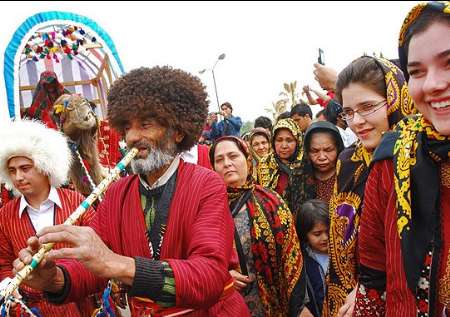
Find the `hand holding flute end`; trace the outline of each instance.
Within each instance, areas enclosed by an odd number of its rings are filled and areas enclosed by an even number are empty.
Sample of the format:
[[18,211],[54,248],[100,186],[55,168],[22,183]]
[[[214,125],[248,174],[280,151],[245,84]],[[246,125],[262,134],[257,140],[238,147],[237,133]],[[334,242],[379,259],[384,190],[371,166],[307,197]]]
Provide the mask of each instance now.
[[34,237],[29,238],[27,242],[28,247],[19,251],[19,258],[13,262],[14,269],[14,273],[18,272],[26,265],[31,263],[33,255],[38,252],[39,248],[46,243],[63,243],[70,246],[55,250],[53,249],[46,254],[43,259],[36,268],[23,282],[27,285],[38,290],[54,293],[58,293],[62,291],[65,283],[62,269],[57,266],[55,261],[59,259],[76,259],[95,275],[99,277],[108,279],[113,278],[127,285],[132,285],[135,273],[135,262],[133,258],[122,256],[111,251],[92,228],[64,225],[57,225],[44,228]]

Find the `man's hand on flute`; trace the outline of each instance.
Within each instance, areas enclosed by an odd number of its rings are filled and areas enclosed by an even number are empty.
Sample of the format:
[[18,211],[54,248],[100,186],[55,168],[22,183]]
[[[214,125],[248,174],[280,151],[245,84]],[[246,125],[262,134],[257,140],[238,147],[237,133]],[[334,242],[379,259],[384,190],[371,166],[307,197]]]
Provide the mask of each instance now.
[[[32,288],[39,290],[44,290],[56,293],[63,289],[64,281],[64,276],[61,270],[56,265],[54,261],[45,256],[44,257],[37,267],[33,270],[31,274],[26,277],[23,282],[25,284]],[[27,241],[28,247],[20,251],[18,255],[19,256],[13,263],[13,270],[14,274],[20,271],[26,265],[30,264],[32,260],[32,256],[37,253],[41,246],[37,237],[30,237]]]
[[[84,227],[65,225],[57,225],[44,228],[35,237],[28,239],[28,247],[20,251],[19,255],[19,259],[15,260],[14,267],[16,271],[20,270],[24,264],[31,264],[31,256],[37,252],[39,247],[46,243],[62,243],[69,246],[55,250],[55,248],[48,252],[40,264],[31,275],[30,279],[23,281],[33,288],[54,292],[61,290],[64,284],[64,277],[62,271],[55,265],[55,261],[59,259],[73,259],[77,260],[84,265],[84,267],[98,277],[109,279],[114,278],[128,285],[132,285],[135,273],[135,262],[133,258],[122,256],[111,251],[91,227]],[[56,285],[50,285],[53,283],[60,284],[62,279],[62,284],[55,291]]]

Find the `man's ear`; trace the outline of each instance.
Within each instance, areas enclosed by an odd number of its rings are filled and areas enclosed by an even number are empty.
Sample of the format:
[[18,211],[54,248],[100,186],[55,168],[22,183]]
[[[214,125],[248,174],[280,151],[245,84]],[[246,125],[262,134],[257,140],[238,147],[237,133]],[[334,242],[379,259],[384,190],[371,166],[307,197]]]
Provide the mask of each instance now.
[[176,144],[180,144],[183,140],[185,136],[184,134],[178,131],[175,131],[175,142]]

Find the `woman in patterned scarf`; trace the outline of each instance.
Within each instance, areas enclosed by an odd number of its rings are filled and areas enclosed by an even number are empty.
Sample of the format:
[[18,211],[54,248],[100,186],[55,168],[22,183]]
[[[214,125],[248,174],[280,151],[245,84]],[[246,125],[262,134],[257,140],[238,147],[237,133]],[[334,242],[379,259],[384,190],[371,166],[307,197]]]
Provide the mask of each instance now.
[[239,267],[229,272],[235,279],[235,286],[244,296],[253,316],[298,316],[304,308],[306,285],[301,275],[303,268],[303,260],[293,218],[285,202],[274,192],[259,185],[255,185],[251,172],[252,167],[250,154],[244,141],[232,136],[218,138],[211,148],[210,153],[210,160],[216,172],[223,177],[227,186],[230,208],[235,224],[235,244],[239,260]]
[[273,190],[280,194],[287,203],[291,212],[296,216],[302,203],[312,197],[312,194],[304,190],[307,175],[303,172],[303,136],[297,124],[291,119],[282,119],[277,122],[273,129],[272,146],[273,152],[269,155],[261,160],[257,172],[257,180],[260,185]]
[[253,176],[256,181],[257,178],[257,170],[260,160],[265,157],[271,153],[271,137],[270,133],[267,129],[260,127],[252,129],[249,135],[249,142],[248,142],[250,150],[252,156],[253,170]]
[[329,242],[330,264],[327,279],[328,290],[324,305],[324,316],[351,316],[354,306],[357,280],[358,276],[358,259],[357,250],[359,225],[365,185],[373,152],[380,143],[383,134],[391,128],[401,119],[412,112],[414,108],[408,92],[404,76],[398,67],[386,60],[363,56],[350,63],[338,76],[336,93],[339,103],[343,105],[342,116],[359,139],[356,143],[343,151],[339,156],[336,169],[337,176],[335,189],[330,202],[330,231]]
[[399,46],[400,62],[407,78],[409,91],[420,114],[403,120],[394,131],[387,134],[374,155],[372,168],[367,181],[359,239],[360,271],[355,316],[450,316],[450,66],[450,1],[424,3],[414,7],[405,20],[400,33]]

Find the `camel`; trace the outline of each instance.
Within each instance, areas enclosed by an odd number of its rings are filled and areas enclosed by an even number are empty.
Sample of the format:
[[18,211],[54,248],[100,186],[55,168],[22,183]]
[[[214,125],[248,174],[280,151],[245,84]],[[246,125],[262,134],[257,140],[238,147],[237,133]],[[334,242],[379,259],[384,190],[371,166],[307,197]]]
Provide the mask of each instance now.
[[99,123],[94,111],[95,105],[80,95],[78,94],[63,94],[55,101],[54,105],[53,118],[59,130],[63,132],[69,139],[69,144],[73,154],[73,164],[69,174],[70,179],[77,191],[86,196],[90,194],[106,175],[107,171],[100,165],[97,146],[98,134],[98,127]]

